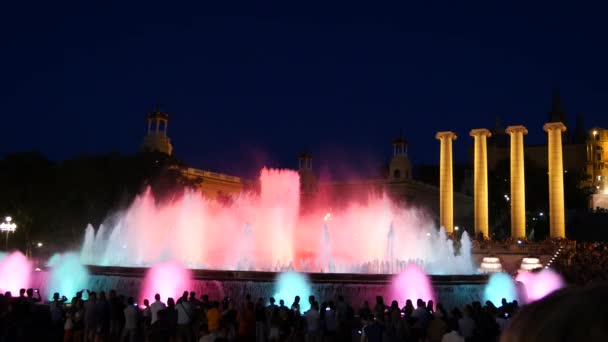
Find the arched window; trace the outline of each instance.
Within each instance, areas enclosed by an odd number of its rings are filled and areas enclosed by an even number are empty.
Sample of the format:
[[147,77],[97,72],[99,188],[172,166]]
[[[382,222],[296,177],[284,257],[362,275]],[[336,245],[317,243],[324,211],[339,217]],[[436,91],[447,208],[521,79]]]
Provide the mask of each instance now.
[[394,170],[393,174],[393,178],[396,179],[402,178],[401,177],[401,171],[399,169],[395,169],[397,170]]

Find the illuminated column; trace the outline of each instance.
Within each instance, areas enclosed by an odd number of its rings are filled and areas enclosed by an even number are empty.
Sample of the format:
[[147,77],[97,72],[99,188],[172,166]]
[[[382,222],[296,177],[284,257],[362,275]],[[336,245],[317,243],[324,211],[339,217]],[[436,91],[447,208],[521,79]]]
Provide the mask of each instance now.
[[510,177],[511,181],[510,185],[511,195],[510,193],[511,215],[511,236],[515,238],[522,238],[526,236],[525,199],[524,157],[524,150],[523,135],[528,133],[527,129],[523,126],[508,126],[506,132],[511,136],[510,157]]
[[474,214],[475,234],[482,233],[484,237],[488,237],[489,226],[488,211],[488,191],[487,158],[487,137],[491,136],[490,130],[481,128],[483,129],[474,129],[470,131],[470,136],[474,137]]
[[453,176],[452,153],[452,140],[454,140],[458,137],[452,131],[445,131],[436,133],[436,139],[440,140],[440,187],[439,191],[440,203],[440,226],[444,227],[447,233],[453,233]]
[[563,167],[562,150],[562,132],[566,131],[565,125],[560,122],[553,122],[551,123],[546,123],[543,128],[548,133],[548,161],[549,183],[549,203],[550,225],[550,238],[565,238],[565,224],[564,201]]

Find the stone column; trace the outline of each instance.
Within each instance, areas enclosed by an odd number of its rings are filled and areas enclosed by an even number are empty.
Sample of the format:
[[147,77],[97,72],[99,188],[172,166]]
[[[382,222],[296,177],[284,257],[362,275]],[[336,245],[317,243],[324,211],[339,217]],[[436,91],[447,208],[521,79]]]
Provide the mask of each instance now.
[[458,137],[452,131],[445,131],[436,133],[436,139],[440,140],[440,187],[439,191],[440,203],[440,226],[445,228],[446,232],[452,234],[454,225],[453,222],[453,176],[452,153],[452,140],[454,140]]
[[511,214],[511,236],[514,238],[524,238],[526,235],[525,188],[524,167],[524,150],[523,135],[528,133],[527,129],[523,126],[508,126],[506,132],[511,136],[510,157],[510,188],[511,192],[510,196]]
[[474,222],[475,234],[482,233],[484,237],[488,237],[489,230],[488,207],[488,184],[487,151],[487,137],[491,136],[490,130],[481,128],[482,129],[474,129],[470,131],[470,136],[474,137]]
[[548,133],[548,162],[549,184],[549,204],[550,226],[550,238],[565,238],[564,186],[563,181],[562,135],[562,132],[566,131],[566,126],[561,122],[554,122],[550,123],[546,123],[543,128]]

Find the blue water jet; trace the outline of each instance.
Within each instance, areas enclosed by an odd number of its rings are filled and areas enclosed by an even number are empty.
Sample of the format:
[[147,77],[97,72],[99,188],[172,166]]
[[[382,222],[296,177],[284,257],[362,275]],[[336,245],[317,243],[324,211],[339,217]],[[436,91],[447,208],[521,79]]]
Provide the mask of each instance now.
[[77,292],[87,288],[89,279],[89,273],[86,267],[81,263],[80,256],[76,253],[69,252],[71,253],[60,254],[56,254],[51,257],[47,265],[51,268],[47,291],[47,295],[51,300],[53,293],[58,292],[61,296],[65,296],[71,299]]
[[295,272],[286,272],[280,274],[277,278],[275,288],[275,292],[274,297],[278,305],[279,300],[284,300],[286,306],[290,307],[294,300],[295,296],[300,296],[300,308],[301,312],[304,312],[310,308],[308,298],[312,293],[310,284],[306,276],[303,274]]
[[484,290],[484,301],[491,301],[495,306],[500,307],[502,298],[505,298],[509,302],[514,300],[518,300],[517,291],[514,279],[509,275],[505,273],[493,273],[490,277],[488,282]]

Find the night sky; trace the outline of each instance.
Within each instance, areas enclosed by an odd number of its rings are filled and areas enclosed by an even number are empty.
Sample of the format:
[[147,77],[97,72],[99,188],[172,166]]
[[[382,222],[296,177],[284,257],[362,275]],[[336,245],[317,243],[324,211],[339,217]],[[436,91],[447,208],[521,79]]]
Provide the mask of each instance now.
[[528,1],[524,7],[503,3],[464,5],[458,0],[445,3],[422,1],[391,6],[363,7],[325,2],[323,6],[277,5],[245,5],[224,1],[226,8],[178,5],[171,0],[164,3],[120,1],[40,2],[15,1],[0,8],[0,99],[3,131],[0,155],[36,149],[56,160],[74,157],[82,153],[137,152],[146,130],[145,115],[158,102],[171,116],[169,131],[176,157],[195,167],[250,177],[263,165],[295,168],[298,151],[309,150],[315,155],[315,169],[322,174],[372,175],[391,154],[391,141],[401,130],[410,142],[409,154],[414,164],[438,162],[439,142],[433,138],[438,130],[453,130],[460,136],[455,145],[457,160],[466,161],[472,140],[468,135],[470,128],[493,127],[497,114],[505,125],[525,124],[530,132],[525,143],[543,143],[546,138],[542,129],[550,109],[552,89],[561,88],[563,107],[573,124],[576,112],[584,113],[586,127],[608,126],[608,82],[607,5],[574,7],[551,2]]

